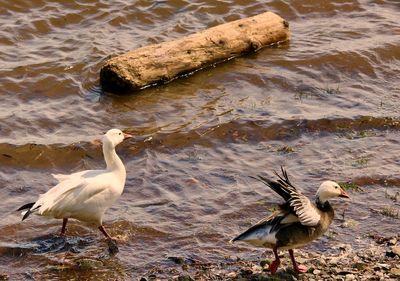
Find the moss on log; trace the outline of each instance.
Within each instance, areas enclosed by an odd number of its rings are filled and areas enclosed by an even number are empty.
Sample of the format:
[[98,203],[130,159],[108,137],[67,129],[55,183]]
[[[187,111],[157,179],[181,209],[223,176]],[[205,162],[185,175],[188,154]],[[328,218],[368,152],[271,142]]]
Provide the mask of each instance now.
[[103,90],[118,93],[142,89],[152,85],[168,82],[178,77],[243,54],[256,51],[266,46],[288,40],[290,35],[288,22],[272,12],[266,12],[255,16],[238,20],[213,27],[176,40],[142,47],[112,58],[106,61],[100,72],[100,82]]

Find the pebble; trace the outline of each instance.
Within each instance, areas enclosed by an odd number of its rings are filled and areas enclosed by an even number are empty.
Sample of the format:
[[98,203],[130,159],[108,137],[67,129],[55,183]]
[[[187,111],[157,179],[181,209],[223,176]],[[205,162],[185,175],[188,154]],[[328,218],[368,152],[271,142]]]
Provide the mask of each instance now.
[[400,256],[400,246],[392,246],[391,249],[393,253],[399,256]]
[[229,278],[233,279],[237,278],[237,274],[235,272],[231,272],[227,274],[226,277]]
[[390,271],[390,273],[396,276],[400,276],[400,268],[392,268]]
[[87,258],[83,258],[76,261],[77,266],[81,269],[83,269],[85,270],[98,268],[103,266],[103,264],[101,261],[93,259]]
[[296,260],[298,264],[303,264],[307,262],[308,260],[308,259],[300,257],[296,257]]
[[353,274],[348,274],[345,276],[345,280],[347,281],[356,280],[355,275]]
[[375,268],[379,268],[388,269],[391,267],[387,264],[381,263],[377,263],[375,267]]
[[183,257],[169,256],[168,255],[167,259],[172,261],[177,264],[182,264],[184,263],[184,259]]
[[188,275],[182,275],[180,276],[179,276],[177,280],[180,281],[194,281],[194,279]]
[[316,269],[313,271],[313,272],[314,275],[318,275],[322,272],[320,270]]
[[253,265],[251,270],[254,272],[261,272],[262,270],[261,266],[255,265]]
[[353,266],[355,268],[360,271],[364,270],[365,269],[367,265],[365,263],[357,262],[358,263],[354,263]]

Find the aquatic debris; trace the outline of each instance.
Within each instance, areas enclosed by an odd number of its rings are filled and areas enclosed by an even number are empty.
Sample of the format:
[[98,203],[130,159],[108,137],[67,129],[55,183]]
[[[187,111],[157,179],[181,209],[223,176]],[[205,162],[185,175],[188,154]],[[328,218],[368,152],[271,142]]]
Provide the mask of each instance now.
[[106,61],[100,71],[100,83],[103,90],[119,94],[142,89],[153,86],[167,83],[180,77],[185,77],[207,67],[212,67],[219,63],[226,61],[249,52],[255,52],[264,47],[289,40],[290,34],[287,21],[272,12],[266,12],[255,16],[225,23],[181,38],[157,44],[145,46],[120,55]]
[[103,266],[103,262],[95,259],[89,258],[83,258],[76,261],[76,265],[81,269],[85,270],[96,269]]
[[9,276],[5,273],[1,273],[0,271],[0,281],[4,281],[2,280],[6,281],[4,280],[9,280]]
[[385,216],[387,216],[393,218],[400,218],[400,214],[399,210],[395,209],[397,208],[391,207],[385,207],[383,208],[378,212]]
[[375,132],[366,130],[356,131],[352,130],[349,132],[348,133],[346,129],[346,131],[344,135],[346,138],[351,140],[355,139],[359,139],[364,138],[375,136],[376,134]]
[[339,185],[345,190],[358,191],[356,192],[360,191],[364,191],[363,189],[359,187],[356,183],[348,181],[349,182],[338,182]]
[[369,161],[369,158],[365,157],[361,157],[361,158],[355,160],[352,165],[354,167],[363,167],[367,165]]
[[119,251],[119,250],[116,240],[112,239],[107,239],[108,249],[110,255],[114,255],[118,253]]
[[400,192],[398,190],[395,194],[391,194],[387,191],[389,190],[385,190],[385,198],[388,198],[396,202],[399,200],[400,196]]
[[345,221],[341,224],[342,229],[343,228],[352,228],[359,224],[359,222],[356,222],[358,221],[351,219],[349,219]]
[[282,153],[287,154],[295,152],[294,148],[290,146],[284,145],[286,146],[279,147],[277,150],[277,152],[281,152]]
[[173,256],[168,256],[167,259],[172,261],[177,264],[184,264],[185,260],[183,257]]

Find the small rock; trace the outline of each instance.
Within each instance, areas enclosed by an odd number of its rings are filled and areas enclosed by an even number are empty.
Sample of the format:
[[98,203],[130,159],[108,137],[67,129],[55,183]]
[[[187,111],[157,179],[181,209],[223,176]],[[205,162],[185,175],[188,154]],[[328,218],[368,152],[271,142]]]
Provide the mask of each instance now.
[[316,269],[314,270],[313,271],[314,276],[315,275],[319,275],[321,272],[320,270]]
[[188,275],[183,275],[179,276],[177,280],[180,281],[194,281],[194,279],[193,279]]
[[241,271],[241,275],[248,276],[246,275],[251,275],[253,273],[251,269],[245,268],[241,268],[240,271]]
[[390,239],[388,242],[389,245],[396,245],[397,241],[398,240],[394,237],[395,238]]
[[252,269],[253,273],[256,272],[261,272],[262,270],[262,268],[261,267],[257,265],[253,265],[251,269]]
[[376,269],[388,269],[391,267],[387,264],[381,263],[376,263],[375,267],[373,268]]
[[267,269],[270,263],[270,261],[268,260],[261,260],[260,262],[260,266],[263,268],[267,266]]
[[84,258],[82,259],[78,259],[80,260],[76,261],[77,266],[81,269],[85,269],[84,270],[97,268],[102,266],[103,264],[101,261],[93,259],[88,258]]
[[117,243],[117,241],[113,239],[107,239],[108,248],[109,252],[110,255],[114,255],[118,253],[119,251]]
[[0,271],[0,280],[3,281],[9,280],[9,276],[5,273],[1,273]]
[[347,220],[343,223],[342,223],[341,227],[346,228],[351,228],[357,225],[358,223],[358,222],[352,219],[349,219]]
[[340,270],[342,271],[338,271],[337,274],[340,275],[346,275],[351,274],[351,272],[347,270]]
[[353,268],[355,268],[359,271],[361,271],[365,269],[367,265],[366,264],[361,262],[358,262],[353,264]]
[[391,248],[392,252],[400,257],[400,246],[392,246]]
[[227,274],[226,277],[229,278],[233,279],[237,278],[237,274],[235,272],[231,272]]
[[345,280],[348,281],[355,280],[355,275],[353,274],[348,274],[345,276]]
[[390,258],[394,258],[399,257],[392,251],[386,251],[385,256],[386,257]]
[[300,257],[296,257],[296,259],[297,263],[302,264],[306,263],[308,260],[308,259]]
[[181,257],[170,256],[166,258],[172,261],[177,264],[183,264],[184,262],[184,258],[182,257]]
[[392,268],[390,271],[390,273],[396,276],[400,276],[400,268]]

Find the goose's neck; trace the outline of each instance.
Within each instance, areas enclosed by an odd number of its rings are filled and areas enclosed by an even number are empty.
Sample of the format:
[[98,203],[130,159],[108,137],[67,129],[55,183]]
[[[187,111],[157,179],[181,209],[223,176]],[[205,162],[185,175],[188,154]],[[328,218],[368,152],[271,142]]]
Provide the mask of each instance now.
[[318,209],[322,210],[326,210],[331,208],[331,207],[330,203],[326,200],[320,200],[322,199],[318,196],[316,196],[315,203],[318,208]]
[[107,170],[111,172],[117,173],[121,179],[125,180],[126,175],[126,171],[124,166],[121,160],[117,154],[115,150],[115,148],[111,143],[105,142],[103,144],[103,152],[105,161],[107,166]]

